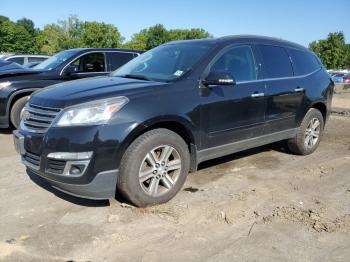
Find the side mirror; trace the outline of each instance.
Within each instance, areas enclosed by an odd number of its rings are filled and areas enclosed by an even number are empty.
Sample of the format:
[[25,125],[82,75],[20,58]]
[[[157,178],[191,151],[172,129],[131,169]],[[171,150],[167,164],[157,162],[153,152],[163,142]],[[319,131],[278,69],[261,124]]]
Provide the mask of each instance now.
[[69,65],[65,70],[65,74],[68,76],[74,75],[73,74],[78,72],[78,68],[77,67],[73,65]]
[[233,77],[230,73],[226,72],[210,72],[206,79],[202,80],[202,84],[205,86],[214,85],[224,85],[222,86],[234,85],[235,83],[235,81]]

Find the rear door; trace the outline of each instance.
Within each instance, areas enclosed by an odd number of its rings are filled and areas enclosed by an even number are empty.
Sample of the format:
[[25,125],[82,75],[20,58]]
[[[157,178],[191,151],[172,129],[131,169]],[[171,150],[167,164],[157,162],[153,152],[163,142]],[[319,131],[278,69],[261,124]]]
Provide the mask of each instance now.
[[300,88],[294,76],[291,60],[287,51],[284,47],[269,45],[257,45],[262,59],[262,69],[265,81],[266,89],[267,109],[266,107],[265,120],[266,124],[264,134],[268,134],[282,131],[294,128],[296,127],[297,123],[296,117],[302,103],[304,95],[304,89]]
[[109,71],[113,71],[117,69],[121,66],[128,62],[137,56],[137,53],[131,52],[107,52],[108,58],[108,65]]

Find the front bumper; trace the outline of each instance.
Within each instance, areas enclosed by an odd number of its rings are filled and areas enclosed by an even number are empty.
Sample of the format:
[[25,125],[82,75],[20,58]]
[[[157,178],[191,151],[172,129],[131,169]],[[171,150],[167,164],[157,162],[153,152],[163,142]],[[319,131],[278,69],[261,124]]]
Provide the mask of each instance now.
[[[120,149],[120,142],[126,134],[115,130],[126,130],[114,126],[102,125],[103,126],[85,127],[53,128],[43,134],[32,133],[25,130],[17,130],[13,132],[14,141],[16,150],[21,156],[22,162],[27,168],[27,174],[32,175],[39,176],[44,179],[55,188],[66,193],[76,196],[92,199],[107,199],[115,197],[118,172],[119,165],[117,160]],[[80,175],[75,176],[66,172],[68,164],[85,162],[78,159],[61,160],[48,158],[49,154],[58,152],[69,152],[71,153],[92,152],[91,158],[87,161],[88,163]],[[50,168],[53,166],[59,168],[62,165],[61,173],[53,172]]]
[[112,170],[99,173],[94,178],[90,183],[86,184],[71,184],[55,181],[43,176],[38,172],[34,170],[27,166],[27,171],[28,175],[32,175],[39,176],[44,179],[53,187],[58,190],[73,196],[91,199],[107,199],[115,197],[118,172],[118,170]]

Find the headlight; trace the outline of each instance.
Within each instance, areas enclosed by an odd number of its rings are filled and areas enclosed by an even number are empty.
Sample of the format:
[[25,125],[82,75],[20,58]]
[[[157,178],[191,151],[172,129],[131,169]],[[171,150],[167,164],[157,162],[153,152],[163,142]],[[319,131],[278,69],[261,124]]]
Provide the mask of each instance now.
[[99,124],[103,124],[107,122],[111,118],[113,114],[119,111],[129,100],[125,97],[115,97],[115,98],[99,100],[87,103],[82,104],[65,109],[55,125],[58,126],[86,125]]
[[0,89],[5,88],[11,85],[11,82],[7,81],[5,82],[1,82],[0,85]]

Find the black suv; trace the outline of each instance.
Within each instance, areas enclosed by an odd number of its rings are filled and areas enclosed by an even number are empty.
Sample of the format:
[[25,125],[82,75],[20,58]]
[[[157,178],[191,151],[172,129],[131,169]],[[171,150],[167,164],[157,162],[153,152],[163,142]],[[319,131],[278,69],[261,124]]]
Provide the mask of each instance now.
[[0,128],[7,128],[12,123],[15,127],[19,127],[20,117],[20,113],[31,93],[41,88],[65,81],[96,76],[106,75],[137,56],[143,51],[120,49],[90,48],[80,48],[78,49],[72,49],[60,52],[31,69],[27,68],[12,70],[0,71]]
[[43,177],[56,188],[73,195],[96,199],[113,198],[117,191],[137,207],[162,203],[171,199],[182,187],[189,171],[195,171],[198,163],[235,152],[285,139],[292,152],[304,155],[312,153],[320,142],[325,123],[329,116],[334,84],[316,56],[306,48],[293,43],[272,38],[251,36],[234,36],[214,39],[182,41],[167,43],[145,53],[121,67],[109,76],[70,82],[47,88],[35,93],[27,103],[23,112],[20,129],[14,132],[15,145],[29,174]]

